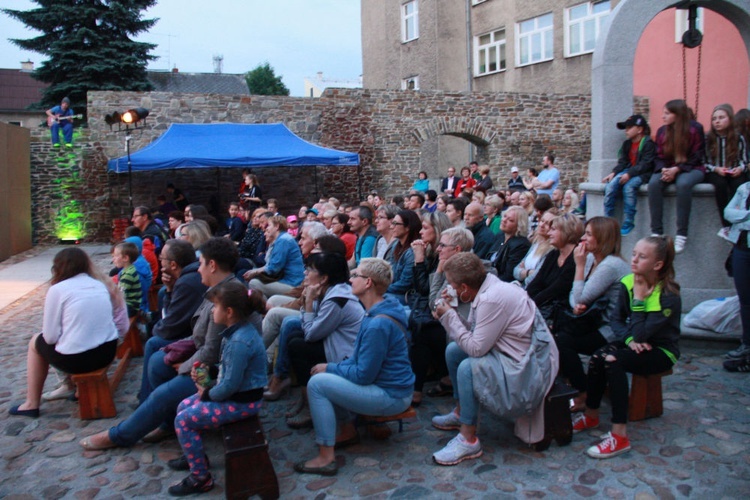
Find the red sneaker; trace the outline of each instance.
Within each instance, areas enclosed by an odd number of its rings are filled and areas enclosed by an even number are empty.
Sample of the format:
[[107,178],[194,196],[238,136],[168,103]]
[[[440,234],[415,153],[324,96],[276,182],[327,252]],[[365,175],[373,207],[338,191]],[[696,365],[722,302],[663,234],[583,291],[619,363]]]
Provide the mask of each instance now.
[[588,417],[583,413],[578,413],[573,418],[573,433],[577,433],[587,429],[599,427],[599,419],[597,418]]
[[592,458],[603,459],[610,458],[624,453],[630,450],[631,448],[628,437],[616,435],[610,432],[603,436],[603,440],[597,445],[589,448],[586,453]]

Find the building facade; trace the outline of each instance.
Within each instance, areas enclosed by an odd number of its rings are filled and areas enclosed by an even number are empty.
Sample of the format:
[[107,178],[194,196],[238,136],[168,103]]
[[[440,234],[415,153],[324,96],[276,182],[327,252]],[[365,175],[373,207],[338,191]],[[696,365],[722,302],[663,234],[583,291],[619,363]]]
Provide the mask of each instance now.
[[[363,88],[427,90],[518,92],[568,94],[591,94],[591,61],[597,38],[613,9],[622,1],[641,2],[650,0],[611,0],[591,1],[568,0],[362,0]],[[712,107],[722,102],[730,102],[737,108],[746,107],[748,96],[748,55],[738,31],[728,20],[708,9],[698,9],[697,27],[704,33],[702,49],[687,49],[683,57],[681,35],[687,28],[687,10],[667,9],[654,18],[640,39],[634,66],[634,95],[650,97],[653,115],[660,125],[661,106],[669,99],[684,97],[693,108],[700,100],[699,119],[708,124]]]

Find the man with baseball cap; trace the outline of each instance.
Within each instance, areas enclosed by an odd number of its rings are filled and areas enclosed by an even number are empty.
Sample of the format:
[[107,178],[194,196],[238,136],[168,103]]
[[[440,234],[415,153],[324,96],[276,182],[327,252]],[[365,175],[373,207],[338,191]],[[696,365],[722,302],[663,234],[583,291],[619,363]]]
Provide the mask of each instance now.
[[654,169],[654,162],[656,155],[656,145],[650,136],[650,128],[647,121],[642,115],[636,114],[617,124],[617,128],[625,131],[626,139],[623,143],[618,153],[618,162],[611,173],[602,180],[607,184],[605,189],[604,204],[605,215],[613,218],[615,211],[615,200],[619,191],[622,191],[624,218],[621,229],[621,233],[624,237],[633,230],[636,211],[637,193],[642,183],[647,182]]
[[513,166],[511,169],[511,176],[508,182],[508,188],[511,192],[516,191],[522,191],[527,190],[525,186],[522,179],[519,174],[519,170],[517,166]]

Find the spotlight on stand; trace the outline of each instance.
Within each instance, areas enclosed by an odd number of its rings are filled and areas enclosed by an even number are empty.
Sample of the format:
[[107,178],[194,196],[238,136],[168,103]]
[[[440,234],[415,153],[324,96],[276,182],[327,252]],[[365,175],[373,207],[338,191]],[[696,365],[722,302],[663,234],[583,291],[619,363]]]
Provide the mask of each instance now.
[[145,119],[149,114],[149,110],[142,108],[134,108],[136,109],[131,109],[122,114],[121,118],[123,123],[127,125],[135,125],[139,122]]
[[144,122],[146,118],[149,114],[149,110],[144,108],[136,108],[125,111],[122,115],[116,111],[105,116],[105,122],[111,129],[113,125],[118,124],[118,130],[121,130],[121,125],[124,124],[126,130],[133,128],[138,128],[138,124]]

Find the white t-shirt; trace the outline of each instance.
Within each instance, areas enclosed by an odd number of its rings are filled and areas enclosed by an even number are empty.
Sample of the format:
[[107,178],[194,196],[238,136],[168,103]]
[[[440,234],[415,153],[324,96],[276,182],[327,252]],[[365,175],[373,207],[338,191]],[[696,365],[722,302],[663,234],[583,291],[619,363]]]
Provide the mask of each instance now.
[[61,354],[77,354],[97,347],[109,341],[117,339],[118,335],[113,318],[113,306],[106,285],[84,273],[83,273],[51,286],[46,296],[43,321],[43,338],[49,344],[54,344],[57,352]]

